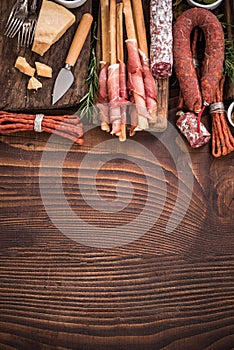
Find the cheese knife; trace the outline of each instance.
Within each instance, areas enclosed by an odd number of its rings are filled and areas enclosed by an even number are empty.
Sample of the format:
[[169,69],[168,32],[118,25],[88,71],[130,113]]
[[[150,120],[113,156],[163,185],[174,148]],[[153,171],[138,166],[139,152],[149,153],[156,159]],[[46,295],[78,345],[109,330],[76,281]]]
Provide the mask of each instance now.
[[82,17],[75,34],[73,39],[67,56],[65,61],[65,65],[60,71],[56,79],[53,90],[52,101],[52,105],[54,105],[68,90],[71,86],[74,80],[74,76],[72,72],[72,68],[75,64],[83,47],[84,44],[90,30],[93,19],[92,15],[86,12]]

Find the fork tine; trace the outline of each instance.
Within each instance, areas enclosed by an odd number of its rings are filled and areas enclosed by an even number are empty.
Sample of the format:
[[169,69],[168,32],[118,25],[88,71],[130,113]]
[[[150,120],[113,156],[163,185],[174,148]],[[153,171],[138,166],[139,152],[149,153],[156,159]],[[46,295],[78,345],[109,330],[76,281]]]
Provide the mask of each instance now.
[[13,38],[20,29],[20,28],[23,23],[23,21],[19,19],[17,19],[14,26],[13,27],[11,31],[8,35],[10,38]]
[[14,18],[9,25],[5,33],[5,35],[9,36],[9,35],[14,27],[16,20],[15,18]]
[[5,28],[4,35],[6,35],[6,33],[9,29],[11,22],[11,20],[13,16],[14,15],[16,10],[18,6],[18,5],[17,1],[12,8],[10,13],[8,17],[8,19],[6,23]]
[[36,21],[33,21],[30,28],[28,35],[27,46],[28,47],[32,44],[34,36],[36,24]]
[[24,44],[27,48],[29,46],[28,42],[30,37],[30,27],[28,27],[26,33],[24,43]]
[[36,25],[36,20],[34,23],[33,30],[32,30],[29,44],[30,46],[33,42],[35,33]]
[[29,27],[29,30],[27,32],[27,36],[25,40],[25,46],[28,47],[29,47],[30,37],[30,33],[31,29]]
[[24,20],[27,15],[27,10],[28,0],[21,0],[17,2],[17,5],[15,9],[10,15],[9,25],[7,25],[7,28],[5,32],[5,35],[11,38],[13,38],[17,33],[22,25]]

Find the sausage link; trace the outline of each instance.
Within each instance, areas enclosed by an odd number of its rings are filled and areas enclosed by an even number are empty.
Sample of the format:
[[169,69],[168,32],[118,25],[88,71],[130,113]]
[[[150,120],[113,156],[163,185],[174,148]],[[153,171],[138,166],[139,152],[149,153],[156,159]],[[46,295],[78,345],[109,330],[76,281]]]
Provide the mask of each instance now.
[[[222,27],[216,16],[211,12],[202,8],[191,8],[181,14],[177,19],[173,27],[173,44],[174,66],[176,74],[178,78],[183,97],[187,108],[192,111],[197,112],[201,110],[202,104],[203,102],[212,103],[215,101],[215,96],[222,74],[224,55],[224,35]],[[195,68],[194,69],[193,57],[190,45],[190,35],[195,27],[200,27],[204,34],[206,44],[205,49],[204,59],[202,64],[200,84],[199,84]]]

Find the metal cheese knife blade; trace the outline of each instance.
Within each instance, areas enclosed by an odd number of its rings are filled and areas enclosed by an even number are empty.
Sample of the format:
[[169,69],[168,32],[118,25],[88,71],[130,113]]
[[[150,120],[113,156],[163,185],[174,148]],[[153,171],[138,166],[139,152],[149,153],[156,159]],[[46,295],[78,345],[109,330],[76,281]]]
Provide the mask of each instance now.
[[92,15],[86,12],[82,17],[75,34],[67,56],[65,63],[65,67],[61,69],[56,79],[54,86],[52,100],[53,105],[66,93],[71,86],[74,80],[74,76],[72,72],[72,68],[75,64],[83,47],[85,41],[90,30],[93,19]]

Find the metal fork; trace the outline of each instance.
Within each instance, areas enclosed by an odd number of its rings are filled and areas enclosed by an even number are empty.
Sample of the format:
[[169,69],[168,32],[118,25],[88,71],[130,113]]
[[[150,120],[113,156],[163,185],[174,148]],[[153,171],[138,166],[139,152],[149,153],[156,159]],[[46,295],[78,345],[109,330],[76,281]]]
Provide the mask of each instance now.
[[21,0],[18,4],[18,8],[17,5],[15,9],[10,15],[10,17],[7,22],[6,27],[4,34],[5,35],[11,38],[13,38],[17,33],[20,29],[24,21],[28,14],[28,8],[27,10],[28,4],[28,0]]
[[18,45],[21,46],[25,46],[27,47],[31,45],[33,41],[35,29],[37,21],[37,12],[36,14],[37,6],[37,1],[39,0],[33,0],[31,5],[28,17],[25,19],[21,28],[21,29],[18,34]]

